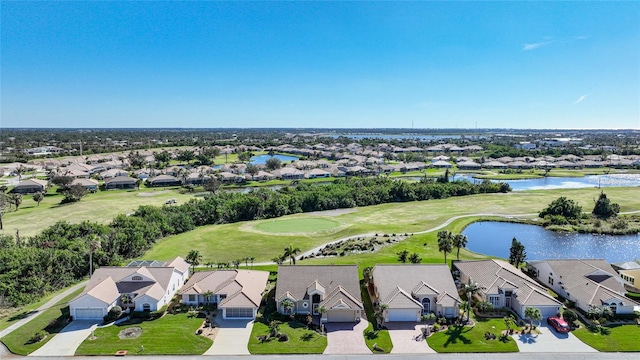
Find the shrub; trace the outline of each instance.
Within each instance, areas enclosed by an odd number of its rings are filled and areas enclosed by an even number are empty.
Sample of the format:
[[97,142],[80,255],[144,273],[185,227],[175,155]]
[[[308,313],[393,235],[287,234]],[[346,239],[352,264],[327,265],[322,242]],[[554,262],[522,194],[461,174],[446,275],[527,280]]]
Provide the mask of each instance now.
[[279,335],[278,333],[278,341],[282,342],[286,342],[289,341],[289,337],[288,334],[284,333],[280,333]]
[[47,335],[47,333],[43,330],[37,332],[29,339],[28,343],[33,344],[31,343],[36,343],[42,341]]
[[562,317],[568,322],[566,323],[571,323],[577,320],[578,318],[574,311],[570,310],[565,310],[563,313]]

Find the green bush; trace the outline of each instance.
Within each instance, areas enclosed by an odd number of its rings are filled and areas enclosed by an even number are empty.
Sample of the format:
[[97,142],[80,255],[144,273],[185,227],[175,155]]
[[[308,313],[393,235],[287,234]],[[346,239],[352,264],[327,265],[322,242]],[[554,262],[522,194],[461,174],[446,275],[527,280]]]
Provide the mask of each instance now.
[[47,336],[47,332],[46,332],[43,330],[37,332],[29,339],[28,343],[36,343],[41,341]]
[[577,314],[574,311],[570,310],[565,310],[562,315],[563,319],[568,323],[571,323],[577,320],[578,318]]

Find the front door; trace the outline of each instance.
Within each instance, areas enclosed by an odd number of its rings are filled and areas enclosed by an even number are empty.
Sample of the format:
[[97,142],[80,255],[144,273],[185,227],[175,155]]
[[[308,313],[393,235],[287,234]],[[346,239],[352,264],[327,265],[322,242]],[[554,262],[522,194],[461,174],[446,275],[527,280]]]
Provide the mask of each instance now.
[[511,297],[506,297],[505,300],[505,304],[507,305],[504,305],[508,308],[511,308]]
[[313,310],[313,314],[316,315],[318,314],[317,307],[318,309],[319,304],[313,304],[312,308]]

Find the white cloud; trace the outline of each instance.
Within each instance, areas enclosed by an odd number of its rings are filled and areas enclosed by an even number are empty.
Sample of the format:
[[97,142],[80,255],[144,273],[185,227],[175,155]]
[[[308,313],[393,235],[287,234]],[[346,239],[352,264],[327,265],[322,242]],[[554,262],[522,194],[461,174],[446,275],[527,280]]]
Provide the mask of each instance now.
[[581,95],[573,104],[575,105],[580,103],[584,101],[589,95],[590,94],[583,94],[585,95]]
[[523,50],[526,51],[537,49],[546,45],[550,43],[548,42],[540,42],[538,43],[524,44],[523,46]]

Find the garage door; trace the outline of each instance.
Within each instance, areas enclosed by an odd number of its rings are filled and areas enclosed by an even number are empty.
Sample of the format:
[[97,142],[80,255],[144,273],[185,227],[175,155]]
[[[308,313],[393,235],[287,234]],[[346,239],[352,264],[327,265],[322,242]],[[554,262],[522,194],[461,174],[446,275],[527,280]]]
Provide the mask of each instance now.
[[251,308],[227,308],[226,311],[226,318],[253,318],[253,309]]
[[328,311],[327,314],[327,321],[330,322],[354,322],[355,320],[355,311],[351,310],[334,310],[332,311]]
[[539,307],[540,310],[542,315],[542,319],[546,321],[546,318],[552,316],[557,316],[558,312],[559,314],[559,309],[556,307]]
[[76,308],[75,311],[75,315],[74,319],[103,319],[103,309],[101,308]]
[[418,310],[412,309],[389,309],[387,317],[389,321],[407,321],[416,322],[418,318]]

